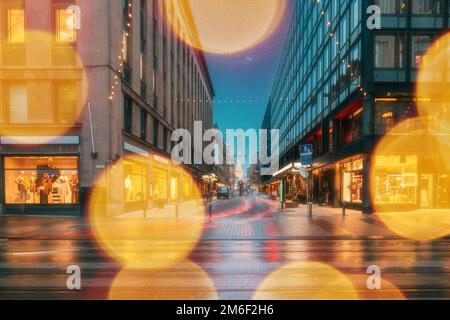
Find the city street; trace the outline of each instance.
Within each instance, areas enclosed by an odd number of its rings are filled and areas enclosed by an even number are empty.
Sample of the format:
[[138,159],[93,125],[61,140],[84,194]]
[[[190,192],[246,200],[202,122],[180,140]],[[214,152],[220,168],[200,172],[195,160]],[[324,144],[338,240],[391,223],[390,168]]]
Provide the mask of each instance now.
[[[364,216],[359,212],[351,211],[343,218],[340,210],[315,206],[313,218],[308,218],[305,207],[280,212],[278,203],[262,197],[249,197],[215,201],[211,216],[206,218],[200,240],[189,255],[177,264],[158,270],[126,268],[111,258],[98,246],[86,222],[78,218],[0,216],[0,299],[103,299],[112,298],[155,299],[238,299],[266,298],[279,299],[293,298],[378,299],[450,298],[450,238],[428,242],[419,242],[405,239],[388,230],[376,215]],[[66,284],[67,280],[66,267],[77,264],[81,270],[81,290],[68,290]],[[367,286],[367,268],[373,264],[381,269],[381,290],[369,290]],[[144,241],[139,250],[149,249],[160,251],[167,255],[178,248],[159,242]],[[151,212],[147,218],[139,218],[148,223],[156,221]],[[282,268],[287,266],[290,270],[285,278]],[[133,246],[134,241],[123,245]],[[181,213],[179,221],[186,218]]]

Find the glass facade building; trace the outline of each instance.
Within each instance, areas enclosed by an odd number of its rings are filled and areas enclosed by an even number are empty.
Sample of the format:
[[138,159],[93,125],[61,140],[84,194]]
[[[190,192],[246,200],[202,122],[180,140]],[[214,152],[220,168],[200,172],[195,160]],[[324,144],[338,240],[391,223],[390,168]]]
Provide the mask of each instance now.
[[[336,206],[350,203],[367,211],[372,211],[369,175],[371,165],[379,163],[381,167],[387,159],[373,159],[373,151],[379,139],[399,123],[417,115],[414,91],[418,68],[427,61],[427,51],[431,44],[450,27],[450,0],[309,0],[294,2],[290,26],[286,38],[271,96],[262,127],[280,130],[280,168],[299,161],[299,145],[309,143],[314,144],[314,157],[312,187],[314,199]],[[408,173],[396,172],[396,179],[407,180],[408,190],[402,190],[404,197],[384,196],[392,200],[408,198],[407,202],[420,204],[419,194],[420,172],[417,168],[412,179],[410,171],[415,167],[420,168],[420,158],[414,167],[409,157]],[[377,5],[381,12],[381,29],[369,28],[372,5]],[[301,194],[300,179],[287,177],[289,190],[299,190],[298,198]],[[401,155],[398,159],[402,164],[405,156]],[[429,206],[436,205],[435,201],[430,201]],[[408,185],[415,185],[416,192]]]

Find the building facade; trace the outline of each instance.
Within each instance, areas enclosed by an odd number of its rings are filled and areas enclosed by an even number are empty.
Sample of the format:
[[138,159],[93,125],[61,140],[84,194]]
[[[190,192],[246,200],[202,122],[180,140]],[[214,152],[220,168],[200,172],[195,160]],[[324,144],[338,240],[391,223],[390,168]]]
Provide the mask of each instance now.
[[[0,61],[0,86],[2,98],[0,102],[0,213],[81,214],[98,175],[115,173],[116,185],[110,186],[123,202],[123,210],[127,211],[173,201],[180,201],[191,196],[192,180],[200,182],[203,175],[214,169],[205,165],[179,166],[171,162],[172,133],[177,127],[193,131],[195,121],[202,121],[204,131],[213,127],[213,89],[205,59],[201,51],[188,46],[182,39],[188,37],[198,37],[193,29],[176,34],[166,21],[171,11],[161,0],[6,0],[0,3],[0,22],[2,26]],[[184,17],[180,16],[178,25],[183,24]]]
[[[280,129],[280,139],[281,167],[298,164],[300,159],[299,148],[301,144],[314,144],[314,160],[310,185],[314,200],[334,206],[351,205],[372,213],[374,201],[382,201],[400,206],[421,207],[433,207],[449,205],[449,194],[442,191],[449,188],[446,170],[430,172],[426,165],[427,159],[411,152],[380,155],[374,155],[374,149],[381,138],[402,121],[417,116],[417,97],[414,93],[418,69],[427,58],[426,53],[431,44],[450,27],[450,2],[443,0],[332,0],[315,1],[296,1],[296,2],[268,108],[263,126]],[[266,190],[277,190],[277,182],[284,178],[288,197],[305,198],[305,180],[294,170],[287,170],[285,174],[266,181]],[[368,28],[367,21],[372,14],[366,11],[372,5],[378,5],[381,10],[381,29]],[[371,180],[370,170],[375,167],[378,175]],[[377,194],[371,194],[371,186]]]

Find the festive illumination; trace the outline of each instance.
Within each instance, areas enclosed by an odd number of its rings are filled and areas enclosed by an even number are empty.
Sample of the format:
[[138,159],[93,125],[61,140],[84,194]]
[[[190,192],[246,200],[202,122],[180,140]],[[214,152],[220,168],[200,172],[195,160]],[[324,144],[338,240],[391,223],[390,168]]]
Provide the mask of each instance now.
[[192,262],[185,260],[169,268],[162,273],[140,269],[125,268],[116,276],[110,288],[109,295],[109,300],[218,300],[217,292],[213,282],[205,271]]
[[[126,157],[105,169],[96,182],[90,199],[89,212],[90,223],[95,237],[100,246],[111,256],[128,267],[149,270],[165,268],[187,257],[197,243],[201,235],[205,218],[204,208],[201,203],[201,195],[192,178],[181,168],[171,168],[172,172],[183,178],[172,179],[169,184],[167,173],[168,168],[160,169],[152,168],[152,175],[148,174],[148,163],[144,160],[130,157]],[[177,203],[182,195],[190,199],[181,205]]]
[[174,32],[189,45],[207,52],[219,54],[229,54],[246,50],[264,41],[278,26],[285,12],[286,6],[286,0],[271,1],[261,0],[164,0],[166,16]]
[[[435,41],[428,51],[423,55],[415,57],[417,63],[420,67],[418,76],[416,93],[419,112],[422,116],[437,114],[448,113],[450,106],[450,61],[450,33],[447,33]],[[447,121],[447,130],[450,130],[450,120],[447,115],[444,120]]]
[[322,263],[316,262],[296,262],[284,266],[270,274],[262,283],[257,290],[254,296],[254,300],[357,300],[358,296],[352,283],[349,278],[332,267]]
[[450,217],[448,209],[442,209],[448,200],[448,184],[447,173],[449,169],[447,159],[449,152],[448,146],[442,142],[445,135],[435,132],[429,117],[420,117],[407,120],[399,124],[385,136],[377,146],[374,152],[371,170],[371,189],[374,208],[378,216],[390,230],[404,237],[416,240],[431,240],[443,237],[450,234]]
[[[8,72],[4,72],[2,80],[2,89],[0,93],[3,109],[0,115],[0,136],[16,137],[21,136],[39,136],[42,144],[56,137],[62,136],[72,129],[75,124],[81,122],[80,116],[86,104],[87,88],[87,77],[80,58],[75,50],[74,35],[70,38],[63,31],[56,31],[62,34],[58,37],[51,33],[35,30],[26,30],[26,40],[22,37],[16,26],[14,35],[3,39],[1,45],[4,49],[2,62],[4,67],[11,67]],[[56,40],[59,45],[54,47],[52,54],[42,44],[51,42]]]

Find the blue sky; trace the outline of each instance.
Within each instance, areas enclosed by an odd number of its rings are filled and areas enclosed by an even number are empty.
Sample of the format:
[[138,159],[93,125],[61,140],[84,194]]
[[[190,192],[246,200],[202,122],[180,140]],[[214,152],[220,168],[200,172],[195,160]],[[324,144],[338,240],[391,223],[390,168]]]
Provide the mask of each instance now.
[[[287,30],[289,26],[290,7],[288,5],[284,18],[271,35],[258,45],[245,51],[234,54],[224,55],[205,54],[216,95],[214,109],[214,121],[223,132],[228,129],[249,129],[253,128],[258,130],[261,126],[268,100],[270,96]],[[255,154],[258,150],[250,150],[247,154]],[[244,164],[243,168],[245,172],[249,164]]]
[[214,120],[219,126],[220,130],[233,129],[243,129],[254,128],[259,129],[262,122],[268,99],[270,95],[284,40],[286,31],[288,27],[288,12],[285,17],[281,22],[277,29],[263,42],[256,46],[246,51],[235,54],[225,55],[216,55],[208,54],[206,56],[214,87],[216,94],[216,100],[214,112]]

